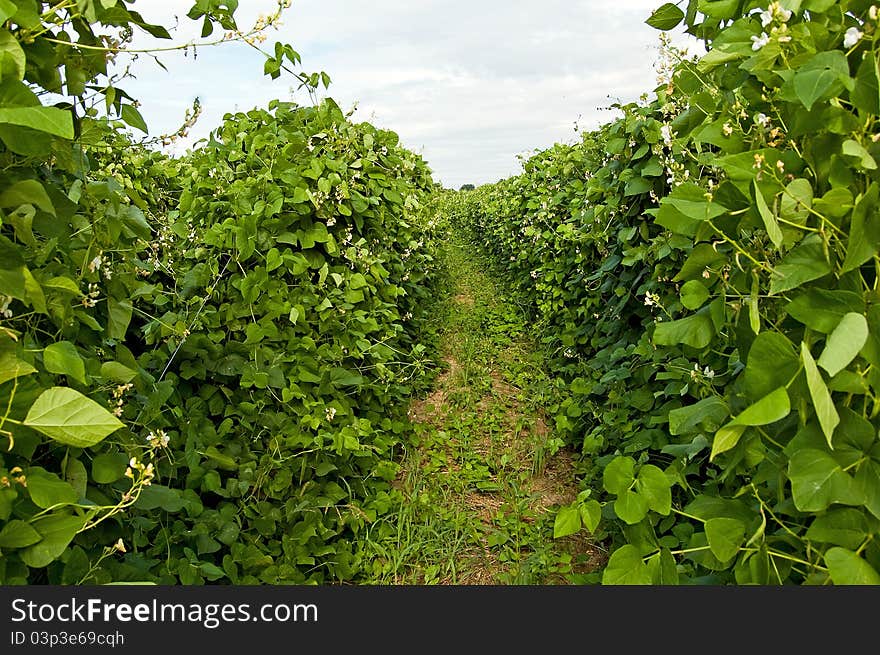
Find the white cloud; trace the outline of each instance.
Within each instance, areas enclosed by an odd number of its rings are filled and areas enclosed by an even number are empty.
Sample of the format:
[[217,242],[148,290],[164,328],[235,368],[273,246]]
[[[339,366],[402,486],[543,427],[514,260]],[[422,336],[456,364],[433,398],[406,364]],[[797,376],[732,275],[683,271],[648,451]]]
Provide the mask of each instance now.
[[[383,0],[359,1],[296,0],[285,14],[284,26],[268,38],[290,43],[302,55],[305,71],[326,70],[334,80],[329,92],[344,109],[357,105],[355,120],[368,120],[398,133],[405,145],[423,154],[438,180],[451,187],[494,180],[518,172],[517,154],[573,139],[575,121],[584,129],[596,127],[611,116],[601,109],[614,101],[631,102],[655,86],[658,32],[643,23],[659,0],[616,2],[592,0],[545,0],[541,2],[488,0]],[[197,61],[177,54],[162,56],[170,75],[144,59],[126,90],[142,100],[144,112],[156,132],[174,130],[194,96],[200,96],[206,111],[193,136],[202,137],[219,122],[224,112],[265,104],[272,97],[288,97],[292,79],[272,81],[262,75],[262,57],[245,46],[228,44],[199,50]],[[147,18],[166,24],[171,13],[183,14],[192,3],[167,0],[141,0],[136,6]],[[273,0],[247,0],[238,12],[240,26],[250,26],[260,12],[267,13],[275,6]],[[185,19],[176,37],[183,40],[197,37],[198,29]],[[674,39],[695,49],[694,43],[679,35]]]

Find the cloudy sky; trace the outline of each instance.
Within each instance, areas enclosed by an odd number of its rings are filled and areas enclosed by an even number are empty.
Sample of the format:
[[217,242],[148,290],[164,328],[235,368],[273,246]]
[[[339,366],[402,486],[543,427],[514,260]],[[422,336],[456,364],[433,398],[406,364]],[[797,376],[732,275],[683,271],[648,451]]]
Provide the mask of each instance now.
[[[450,188],[493,181],[520,172],[518,155],[577,138],[574,128],[592,129],[614,116],[607,108],[612,102],[632,102],[655,87],[659,32],[643,23],[662,0],[294,0],[279,31],[269,31],[267,45],[277,40],[289,43],[301,54],[305,71],[326,71],[333,80],[328,93],[345,109],[357,108],[353,117],[398,132],[404,145],[424,156],[438,181]],[[187,145],[217,127],[224,113],[265,105],[272,98],[290,99],[294,80],[287,75],[273,81],[262,75],[263,56],[245,45],[230,43],[198,50],[198,58],[168,53],[159,56],[169,73],[144,56],[135,63],[136,78],[121,86],[140,101],[152,135],[175,130],[196,95],[205,110]],[[134,6],[148,19],[170,26],[180,19],[174,38],[183,43],[198,36],[196,27],[185,16],[193,0],[138,0]],[[270,13],[275,0],[245,0],[236,14],[240,28],[250,27],[260,13]],[[695,52],[699,47],[677,32],[673,40]],[[141,37],[139,47],[152,42]]]

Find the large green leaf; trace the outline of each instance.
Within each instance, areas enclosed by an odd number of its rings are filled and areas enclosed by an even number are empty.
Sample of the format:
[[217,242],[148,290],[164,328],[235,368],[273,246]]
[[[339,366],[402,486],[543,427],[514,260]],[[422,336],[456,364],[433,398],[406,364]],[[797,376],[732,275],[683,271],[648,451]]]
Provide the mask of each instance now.
[[656,323],[653,338],[654,344],[672,346],[682,344],[701,349],[706,347],[711,341],[715,334],[715,327],[708,313],[700,313],[681,319],[673,321],[665,321]]
[[762,398],[780,386],[787,386],[798,372],[800,368],[800,361],[790,340],[778,332],[766,331],[757,336],[753,342],[749,351],[746,368],[743,377],[744,387],[750,398],[757,399]]
[[626,523],[631,525],[640,522],[647,514],[649,508],[648,501],[644,496],[639,493],[629,490],[624,490],[614,502],[614,509],[617,516]]
[[835,585],[880,585],[880,574],[864,559],[854,552],[840,547],[832,547],[825,554],[825,562],[828,567],[830,577]]
[[786,306],[785,311],[793,318],[813,329],[826,334],[831,333],[839,324],[843,316],[851,312],[865,313],[865,301],[862,295],[851,291],[837,289],[833,290],[811,288],[795,298]]
[[124,425],[106,409],[91,399],[72,389],[64,387],[53,387],[42,393],[28,411],[24,424],[66,445],[82,448],[94,445]]
[[58,514],[52,514],[36,520],[31,524],[41,536],[41,540],[20,552],[21,559],[28,567],[39,568],[45,567],[60,556],[86,522],[86,517]]
[[51,214],[55,215],[55,208],[44,187],[38,180],[23,180],[12,185],[5,189],[0,195],[0,207],[7,208],[14,208],[24,205],[31,205]]
[[797,97],[806,109],[810,110],[818,100],[830,98],[844,89],[843,79],[848,78],[849,67],[844,53],[838,50],[833,50],[819,53],[799,68],[794,75],[792,81],[794,90]]
[[79,495],[70,484],[62,480],[55,474],[38,467],[32,467],[27,474],[27,489],[32,502],[39,507],[45,509],[58,505],[66,505],[75,504],[79,499]]
[[638,549],[631,544],[627,544],[614,551],[611,555],[603,573],[602,580],[602,585],[651,585],[651,577],[650,572],[644,562]]
[[767,425],[782,419],[790,413],[790,400],[785,387],[779,387],[755,403],[751,405],[733,419],[732,423],[737,425],[754,426]]
[[26,56],[19,42],[12,33],[5,29],[0,29],[0,72],[4,81],[8,79],[22,80],[25,74],[26,60]]
[[834,510],[830,510],[824,514],[817,516],[811,524],[805,536],[808,540],[840,546],[852,549],[856,549],[869,537],[866,516],[862,510],[850,508],[843,508]]
[[823,432],[830,447],[832,447],[832,438],[834,431],[840,420],[829,391],[806,344],[802,342],[801,347],[802,360],[810,394],[816,414]]
[[2,350],[0,353],[0,384],[16,378],[32,374],[38,370],[30,364],[18,358],[12,350]]
[[786,255],[780,264],[776,266],[771,276],[770,295],[778,294],[797,287],[806,282],[820,278],[830,273],[832,269],[825,255],[822,238],[814,233],[803,239],[801,243]]
[[710,519],[705,522],[704,527],[708,544],[712,552],[722,563],[731,559],[737,554],[745,539],[745,525],[737,519],[720,517]]
[[794,503],[798,510],[805,512],[816,512],[824,510],[835,503],[854,505],[858,503],[858,494],[852,479],[832,456],[820,450],[807,448],[794,453],[790,460],[788,469]]
[[790,413],[790,400],[785,387],[779,387],[748,407],[731,421],[716,432],[713,442],[710,460],[720,453],[728,451],[737,445],[746,427],[767,425],[782,419]]
[[0,124],[7,124],[27,127],[67,139],[73,139],[74,135],[72,114],[68,111],[52,107],[0,107]]
[[849,365],[865,344],[868,337],[868,325],[864,314],[850,312],[844,315],[840,322],[828,338],[826,345],[817,363],[821,367],[825,369],[832,377]]
[[650,509],[664,516],[669,514],[671,510],[671,484],[665,473],[659,467],[649,464],[641,466],[636,479],[636,490],[646,501]]
[[682,305],[688,309],[695,310],[700,308],[710,296],[709,291],[703,283],[698,280],[691,280],[682,285],[680,296]]
[[609,493],[620,494],[631,487],[635,479],[634,472],[635,460],[627,456],[618,456],[606,465],[603,474],[603,486]]
[[68,341],[62,341],[50,345],[45,348],[43,354],[43,360],[46,370],[52,373],[65,375],[83,384],[86,383],[84,362],[74,344]]
[[0,532],[0,549],[11,549],[24,548],[40,541],[42,537],[29,523],[16,519],[7,523]]
[[669,423],[669,430],[671,435],[691,434],[699,431],[714,432],[729,415],[729,410],[725,402],[716,396],[710,396],[693,404],[670,411],[668,415]]
[[578,532],[582,526],[580,514],[576,506],[564,506],[559,509],[555,518],[553,534],[554,538],[561,538]]

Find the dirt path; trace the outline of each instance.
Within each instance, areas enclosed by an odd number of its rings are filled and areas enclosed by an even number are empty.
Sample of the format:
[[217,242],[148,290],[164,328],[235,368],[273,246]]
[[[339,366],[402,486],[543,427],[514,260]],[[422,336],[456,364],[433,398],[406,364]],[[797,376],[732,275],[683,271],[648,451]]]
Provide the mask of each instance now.
[[457,287],[443,309],[441,345],[445,366],[429,396],[413,403],[410,412],[416,431],[396,484],[406,498],[398,519],[396,544],[387,551],[393,563],[381,582],[419,584],[576,584],[599,563],[602,554],[585,533],[554,541],[553,524],[557,507],[572,502],[578,491],[572,455],[553,434],[541,409],[551,391],[536,347],[529,343],[527,325],[521,312],[501,296],[494,283],[458,245],[450,248],[448,260]]

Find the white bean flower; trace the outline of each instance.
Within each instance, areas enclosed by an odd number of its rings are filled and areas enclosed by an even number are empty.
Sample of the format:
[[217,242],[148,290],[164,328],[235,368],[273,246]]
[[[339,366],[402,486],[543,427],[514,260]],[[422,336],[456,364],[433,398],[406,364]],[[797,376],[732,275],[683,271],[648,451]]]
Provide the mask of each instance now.
[[770,42],[770,38],[768,34],[762,32],[760,36],[751,36],[752,44],[752,51],[758,51],[768,44]]
[[857,44],[863,37],[863,33],[855,27],[849,27],[845,33],[844,38],[843,44],[845,48],[850,48]]

